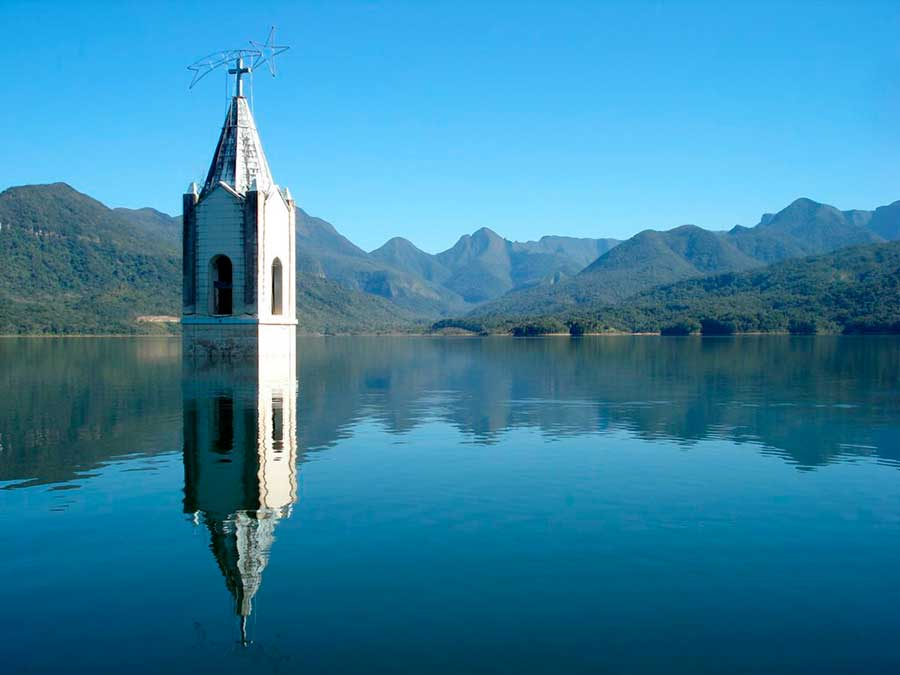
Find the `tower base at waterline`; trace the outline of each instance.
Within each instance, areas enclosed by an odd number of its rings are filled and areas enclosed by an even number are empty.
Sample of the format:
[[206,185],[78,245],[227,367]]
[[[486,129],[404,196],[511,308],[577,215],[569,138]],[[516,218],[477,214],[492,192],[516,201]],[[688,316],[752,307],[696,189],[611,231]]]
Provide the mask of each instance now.
[[217,319],[213,318],[193,319],[185,318],[182,322],[183,357],[193,361],[245,361],[258,360],[262,363],[268,360],[281,360],[294,354],[296,347],[296,321],[279,323],[262,323],[254,319]]

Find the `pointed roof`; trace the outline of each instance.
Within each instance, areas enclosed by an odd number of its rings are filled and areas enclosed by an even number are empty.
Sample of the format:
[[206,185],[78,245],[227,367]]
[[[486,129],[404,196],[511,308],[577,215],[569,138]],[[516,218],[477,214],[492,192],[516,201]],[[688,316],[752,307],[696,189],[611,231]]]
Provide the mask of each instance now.
[[255,182],[255,189],[266,192],[273,183],[271,173],[253,117],[246,99],[242,96],[234,96],[231,102],[208,174],[200,196],[206,195],[222,181],[241,194],[245,194]]
[[260,586],[263,571],[267,565],[274,537],[274,529],[280,518],[280,513],[267,509],[256,511],[239,511],[224,521],[217,521],[207,515],[207,526],[211,533],[211,547],[229,590],[234,600],[235,613],[241,617],[248,617],[252,611],[252,601]]

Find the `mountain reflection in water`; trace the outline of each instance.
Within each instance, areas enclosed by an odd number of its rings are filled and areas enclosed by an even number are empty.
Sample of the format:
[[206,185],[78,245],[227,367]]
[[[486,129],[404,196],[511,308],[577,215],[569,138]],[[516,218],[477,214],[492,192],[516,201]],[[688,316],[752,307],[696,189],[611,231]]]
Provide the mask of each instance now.
[[[475,444],[493,444],[510,429],[529,427],[554,437],[598,434],[622,429],[642,439],[674,441],[688,446],[703,439],[721,438],[745,445],[749,451],[774,453],[804,469],[869,455],[888,462],[900,461],[900,342],[895,338],[752,336],[716,339],[615,336],[591,338],[506,339],[362,337],[299,339],[297,361],[299,389],[296,418],[298,454],[325,448],[348,436],[362,419],[380,423],[390,432],[402,433],[435,418],[456,426]],[[182,407],[180,342],[171,338],[130,339],[0,340],[5,410],[0,417],[0,481],[9,488],[89,479],[92,470],[118,457],[168,452],[180,446]]]

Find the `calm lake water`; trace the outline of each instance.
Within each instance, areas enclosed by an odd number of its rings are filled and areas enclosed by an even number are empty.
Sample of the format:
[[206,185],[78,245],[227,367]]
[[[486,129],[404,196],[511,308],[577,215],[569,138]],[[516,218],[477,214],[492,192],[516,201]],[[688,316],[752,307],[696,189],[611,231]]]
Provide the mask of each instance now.
[[696,338],[614,337],[533,339],[301,338],[296,375],[225,369],[183,369],[179,339],[0,339],[0,607],[0,662],[3,672],[431,672],[547,673],[900,672],[900,341],[896,338],[784,337]]

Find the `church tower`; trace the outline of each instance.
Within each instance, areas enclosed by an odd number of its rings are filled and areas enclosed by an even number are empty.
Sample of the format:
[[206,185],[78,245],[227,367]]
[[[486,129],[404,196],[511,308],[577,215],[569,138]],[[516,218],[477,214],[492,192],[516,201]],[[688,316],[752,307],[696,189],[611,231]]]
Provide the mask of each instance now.
[[295,205],[289,190],[275,185],[248,102],[244,96],[242,76],[250,70],[239,57],[231,73],[236,75],[236,86],[205,182],[200,190],[194,182],[183,197],[183,304],[182,319],[185,353],[189,357],[219,358],[280,356],[294,348],[296,332],[295,297]]

